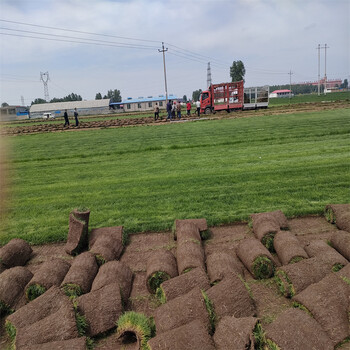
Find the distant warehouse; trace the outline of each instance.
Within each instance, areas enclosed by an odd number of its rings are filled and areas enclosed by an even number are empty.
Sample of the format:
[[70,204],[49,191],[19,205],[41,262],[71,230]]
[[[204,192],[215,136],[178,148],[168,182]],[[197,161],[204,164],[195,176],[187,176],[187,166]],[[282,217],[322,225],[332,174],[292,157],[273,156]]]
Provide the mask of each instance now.
[[295,95],[290,91],[292,90],[284,89],[282,90],[276,90],[272,92],[269,94],[269,98],[273,98],[286,97],[292,97]]
[[35,104],[30,107],[30,118],[40,118],[44,116],[44,114],[50,114],[54,117],[58,117],[63,116],[66,109],[69,116],[73,115],[74,109],[77,108],[79,115],[85,115],[106,114],[110,113],[110,99],[102,99],[98,100],[80,101],[59,102],[51,103]]

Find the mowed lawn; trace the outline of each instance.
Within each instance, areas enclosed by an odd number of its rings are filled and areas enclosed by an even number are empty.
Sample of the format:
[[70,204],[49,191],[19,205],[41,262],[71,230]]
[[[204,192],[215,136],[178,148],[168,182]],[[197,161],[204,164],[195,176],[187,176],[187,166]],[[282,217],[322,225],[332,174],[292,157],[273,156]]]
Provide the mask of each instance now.
[[327,203],[349,203],[350,165],[349,149],[350,143],[349,109],[339,109],[331,111],[210,121],[175,123],[162,125],[27,135],[8,138],[12,149],[11,197],[7,226],[1,232],[0,243],[3,244],[15,237],[23,238],[34,244],[65,240],[67,236],[69,212],[76,207],[87,207],[91,209],[89,228],[122,225],[127,232],[153,231],[170,229],[175,219],[205,217],[210,226],[248,219],[251,213],[281,209],[288,217],[310,214],[321,214]]

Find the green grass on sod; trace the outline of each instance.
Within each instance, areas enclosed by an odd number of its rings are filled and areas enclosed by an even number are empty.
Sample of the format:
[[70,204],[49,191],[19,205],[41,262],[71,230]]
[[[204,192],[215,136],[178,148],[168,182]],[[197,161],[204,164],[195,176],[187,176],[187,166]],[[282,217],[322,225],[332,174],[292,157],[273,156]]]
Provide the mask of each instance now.
[[288,216],[323,213],[325,205],[331,203],[345,203],[349,201],[350,165],[349,153],[350,137],[349,108],[339,110],[209,121],[179,123],[151,126],[120,128],[61,133],[49,133],[7,137],[12,148],[11,179],[12,187],[7,224],[0,233],[0,245],[15,237],[23,238],[34,244],[67,239],[69,213],[73,208],[83,206],[91,209],[89,228],[123,225],[126,232],[170,229],[175,219],[196,218],[206,218],[209,226],[241,220],[247,220],[251,213],[280,209]]

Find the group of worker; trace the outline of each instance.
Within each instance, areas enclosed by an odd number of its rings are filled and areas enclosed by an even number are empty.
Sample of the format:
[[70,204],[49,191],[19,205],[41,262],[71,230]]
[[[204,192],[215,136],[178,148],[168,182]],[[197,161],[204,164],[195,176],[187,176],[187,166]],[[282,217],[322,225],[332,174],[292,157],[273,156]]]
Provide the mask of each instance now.
[[[180,102],[179,101],[175,101],[169,100],[166,106],[167,116],[167,121],[169,118],[170,122],[174,117],[174,120],[176,115],[179,120],[181,119],[181,109],[182,107]],[[154,109],[154,120],[158,120],[159,118],[159,108],[158,103],[156,103]],[[190,101],[188,101],[186,105],[187,115],[190,116],[191,112],[192,105]],[[198,100],[196,103],[196,111],[198,115],[198,118],[200,115],[200,103]]]
[[[70,125],[68,116],[67,109],[65,109],[64,116],[65,123],[64,126],[65,127]],[[75,108],[74,111],[74,115],[76,126],[77,128],[79,125],[79,124],[77,108]]]

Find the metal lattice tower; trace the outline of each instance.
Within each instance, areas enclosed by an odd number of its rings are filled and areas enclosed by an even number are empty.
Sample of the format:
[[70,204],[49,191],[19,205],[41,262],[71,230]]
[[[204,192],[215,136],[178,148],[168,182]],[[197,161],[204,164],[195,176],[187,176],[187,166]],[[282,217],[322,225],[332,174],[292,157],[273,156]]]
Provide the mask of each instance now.
[[210,62],[208,62],[207,73],[207,87],[208,87],[212,84],[211,71]]
[[44,93],[45,99],[48,103],[49,101],[49,95],[48,88],[49,74],[48,72],[42,73],[44,72],[40,72],[40,80],[43,82],[44,86]]

